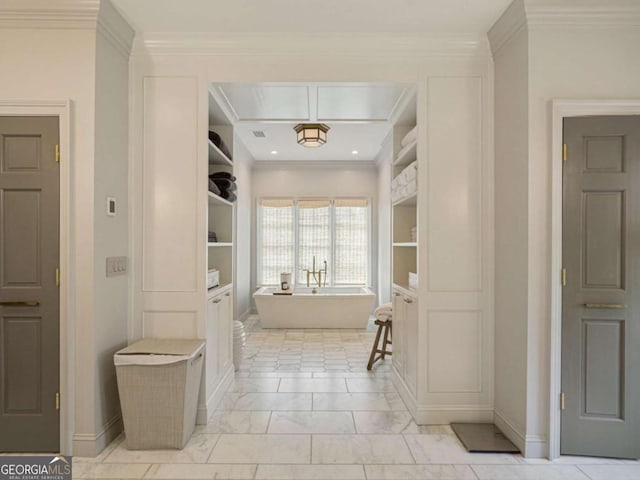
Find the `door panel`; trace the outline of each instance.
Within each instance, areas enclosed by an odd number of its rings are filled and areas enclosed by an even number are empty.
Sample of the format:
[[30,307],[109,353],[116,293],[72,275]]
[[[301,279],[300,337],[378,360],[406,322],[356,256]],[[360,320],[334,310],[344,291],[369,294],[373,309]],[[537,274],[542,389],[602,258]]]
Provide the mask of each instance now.
[[59,452],[59,412],[56,405],[56,394],[59,388],[59,295],[56,283],[56,269],[59,265],[59,168],[55,155],[58,138],[58,117],[0,117],[0,452]]
[[612,117],[584,117],[564,119],[564,142],[567,147],[567,159],[564,163],[563,190],[563,265],[566,270],[566,285],[563,289],[562,353],[562,389],[565,395],[565,406],[561,418],[561,453],[566,454],[634,458],[640,457],[640,363],[640,181],[640,117],[636,116]]
[[607,418],[622,419],[623,395],[622,387],[623,383],[621,358],[624,358],[624,349],[622,325],[623,321],[583,320],[583,342],[582,349],[584,353],[582,379],[582,390],[585,394],[582,415],[594,418],[598,417]]
[[6,367],[5,398],[5,408],[3,414],[38,414],[42,413],[41,394],[41,384],[30,379],[42,377],[41,340],[42,336],[41,331],[42,323],[40,318],[17,317],[17,318],[5,317],[3,329],[4,345],[3,351],[4,355],[3,362]]
[[582,236],[583,254],[583,288],[587,289],[591,288],[600,289],[604,288],[617,289],[623,288],[623,254],[624,250],[623,227],[624,218],[623,216],[624,192],[595,192],[583,192],[583,208],[584,216]]
[[41,215],[40,211],[41,199],[40,190],[14,190],[6,189],[1,192],[2,196],[3,222],[2,228],[3,234],[0,271],[2,287],[10,287],[29,286],[36,287],[40,286],[40,274],[42,269],[40,251],[41,224],[40,219]]

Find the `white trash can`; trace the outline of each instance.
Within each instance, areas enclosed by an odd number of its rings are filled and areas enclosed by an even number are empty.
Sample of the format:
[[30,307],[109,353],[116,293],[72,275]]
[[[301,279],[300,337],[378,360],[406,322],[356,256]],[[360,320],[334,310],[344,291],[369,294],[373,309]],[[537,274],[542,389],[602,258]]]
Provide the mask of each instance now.
[[135,450],[142,449],[184,448],[194,431],[199,391],[203,366],[205,341],[198,339],[189,340],[181,339],[146,339],[135,343],[117,352],[114,356],[127,448]]

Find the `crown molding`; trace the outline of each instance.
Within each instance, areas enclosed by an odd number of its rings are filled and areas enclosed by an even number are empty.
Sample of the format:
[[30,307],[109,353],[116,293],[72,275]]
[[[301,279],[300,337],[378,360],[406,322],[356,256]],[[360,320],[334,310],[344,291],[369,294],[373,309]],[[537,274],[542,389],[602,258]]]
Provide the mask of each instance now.
[[247,55],[270,56],[305,55],[348,56],[365,56],[369,55],[403,57],[428,56],[486,56],[490,54],[486,38],[482,35],[437,35],[415,34],[339,34],[335,33],[317,34],[296,34],[293,40],[291,34],[281,33],[176,33],[149,32],[137,35],[133,49],[133,55]]
[[252,164],[252,169],[284,169],[288,170],[293,169],[330,169],[334,170],[341,169],[368,169],[377,168],[377,161],[361,160],[324,160],[326,161],[318,160],[255,160]]
[[124,18],[115,8],[109,0],[101,0],[100,4],[100,8],[97,20],[97,32],[103,35],[114,47],[121,54],[128,59],[131,53],[135,32]]
[[569,3],[565,0],[524,0],[528,24],[532,26],[601,27],[640,26],[640,3],[636,0],[608,0],[604,2],[600,0],[573,0]]
[[506,45],[523,29],[527,27],[527,18],[524,4],[524,0],[514,0],[499,18],[487,33],[487,37],[494,57],[499,54],[502,48]]
[[4,0],[0,5],[0,28],[18,28],[23,29],[27,28],[44,29],[88,29],[95,28],[100,7],[100,0]]
[[591,27],[635,27],[640,26],[640,3],[636,0],[608,0],[604,2],[597,0],[573,0],[569,3],[565,0],[514,0],[486,34],[494,57],[524,28],[547,28],[560,27],[567,28],[574,27],[578,28]]

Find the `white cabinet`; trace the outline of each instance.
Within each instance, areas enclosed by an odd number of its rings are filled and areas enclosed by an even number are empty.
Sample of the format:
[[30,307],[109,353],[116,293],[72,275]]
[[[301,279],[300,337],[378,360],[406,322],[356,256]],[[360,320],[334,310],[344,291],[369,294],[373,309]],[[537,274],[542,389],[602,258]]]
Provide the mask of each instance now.
[[217,305],[219,318],[218,339],[218,361],[219,375],[224,375],[230,367],[232,362],[232,324],[233,320],[232,315],[232,311],[231,292],[229,291],[219,297]]
[[393,332],[392,343],[393,347],[392,364],[396,373],[404,382],[407,387],[414,397],[417,391],[418,325],[418,301],[417,296],[410,292],[396,287],[393,293]]
[[392,296],[393,317],[392,326],[392,365],[397,374],[401,377],[404,377],[404,364],[403,360],[404,350],[404,342],[403,333],[405,332],[404,321],[404,306],[403,297],[401,293],[394,289]]
[[228,287],[209,295],[207,302],[207,335],[206,358],[206,372],[207,384],[209,388],[214,390],[230,369],[232,361],[232,324],[233,320],[232,315],[232,297],[231,288]]
[[418,346],[418,301],[417,297],[407,295],[403,298],[404,310],[404,329],[406,333],[405,353],[404,362],[405,370],[405,382],[415,397],[417,390]]

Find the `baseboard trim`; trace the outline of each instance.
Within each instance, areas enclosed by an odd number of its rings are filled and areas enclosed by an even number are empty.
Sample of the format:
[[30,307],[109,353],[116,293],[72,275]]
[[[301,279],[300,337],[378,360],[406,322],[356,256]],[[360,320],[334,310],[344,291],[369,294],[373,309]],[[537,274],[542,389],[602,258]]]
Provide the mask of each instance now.
[[222,400],[233,380],[235,375],[234,367],[232,363],[225,373],[222,379],[207,400],[206,405],[199,405],[197,410],[196,419],[196,424],[201,425],[206,425],[209,418],[216,409]]
[[415,396],[411,392],[406,384],[404,380],[397,372],[393,367],[392,370],[392,382],[396,388],[400,396],[404,402],[412,416],[417,424],[417,402]]
[[546,437],[541,435],[527,435],[525,449],[522,455],[526,458],[548,458],[549,454],[549,448],[548,441]]
[[477,405],[464,405],[422,406],[418,405],[416,414],[414,418],[417,424],[422,425],[444,425],[457,422],[464,423],[488,423],[493,421],[493,408]]
[[525,458],[547,458],[549,453],[548,441],[546,437],[541,435],[526,435],[519,429],[499,411],[495,409],[494,414],[494,423],[505,435],[510,440],[519,448]]
[[244,323],[252,313],[252,309],[250,308],[243,313],[239,316],[238,320]]
[[494,410],[494,423],[504,434],[521,452],[525,452],[526,440],[525,435],[509,420],[498,410]]
[[78,433],[73,435],[73,456],[95,457],[123,431],[122,416],[118,414],[105,424],[100,432],[96,434],[82,434]]

